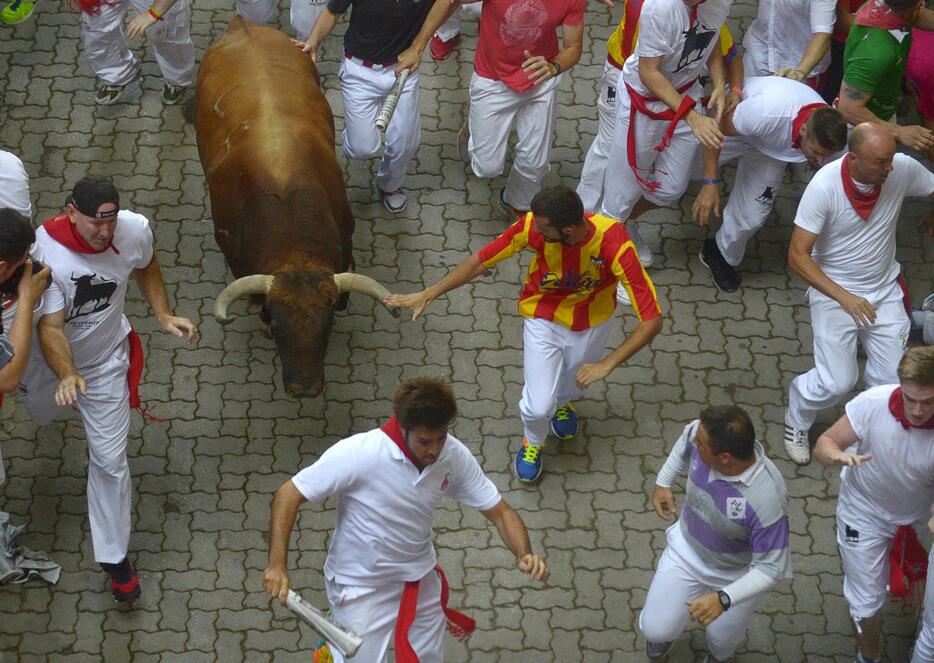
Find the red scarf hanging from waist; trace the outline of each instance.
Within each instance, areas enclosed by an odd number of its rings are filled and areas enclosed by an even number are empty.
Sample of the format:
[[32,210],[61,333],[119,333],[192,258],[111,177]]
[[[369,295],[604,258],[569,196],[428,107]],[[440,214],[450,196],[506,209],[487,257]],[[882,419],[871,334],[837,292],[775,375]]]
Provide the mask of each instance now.
[[865,193],[858,188],[850,175],[849,164],[852,155],[848,154],[842,160],[841,175],[844,192],[854,210],[864,221],[868,220],[878,200],[881,190],[881,185],[875,185],[869,193]]
[[[674,111],[668,108],[660,112],[653,111],[648,107],[648,103],[660,100],[642,95],[636,91],[627,83],[626,88],[630,98],[630,114],[627,138],[627,147],[628,163],[640,186],[646,193],[654,193],[661,186],[659,181],[649,181],[639,175],[639,169],[637,164],[635,128],[637,113],[641,113],[653,120],[670,121],[661,142],[653,148],[660,153],[668,147],[678,124],[696,104],[696,100],[688,96],[684,96],[678,110]],[[682,94],[691,88],[696,83],[695,79],[677,89],[678,94]]]
[[801,131],[815,109],[827,106],[828,105],[822,102],[805,105],[800,108],[796,116],[793,120],[791,135],[792,147],[796,149],[800,149],[801,141]]
[[904,401],[901,387],[897,387],[892,393],[889,399],[888,406],[890,412],[893,416],[902,426],[906,430],[912,428],[930,430],[934,429],[934,416],[922,425],[914,425],[909,422],[904,412]]
[[[415,618],[418,599],[420,581],[410,581],[405,583],[401,600],[395,631],[396,663],[419,663],[419,658],[408,640],[408,632]],[[464,614],[447,606],[449,595],[449,589],[445,575],[440,567],[436,565],[433,569],[438,573],[441,583],[441,606],[447,620],[448,631],[458,639],[463,640],[474,632],[476,628],[476,621]]]

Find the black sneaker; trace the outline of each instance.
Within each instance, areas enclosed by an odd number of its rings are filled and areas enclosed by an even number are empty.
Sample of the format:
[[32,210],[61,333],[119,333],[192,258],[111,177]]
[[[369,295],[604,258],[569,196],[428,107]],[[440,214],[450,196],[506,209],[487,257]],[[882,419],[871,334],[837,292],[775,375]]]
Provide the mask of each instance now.
[[190,87],[188,86],[176,85],[165,82],[162,93],[162,100],[165,105],[176,105],[183,99]]
[[702,250],[699,254],[700,261],[711,270],[714,282],[718,289],[724,292],[731,293],[737,290],[741,281],[740,277],[733,268],[724,259],[714,239],[709,238],[704,240]]
[[101,568],[110,576],[112,592],[115,600],[122,606],[130,606],[141,596],[141,590],[139,579],[127,557],[118,564],[100,563]]

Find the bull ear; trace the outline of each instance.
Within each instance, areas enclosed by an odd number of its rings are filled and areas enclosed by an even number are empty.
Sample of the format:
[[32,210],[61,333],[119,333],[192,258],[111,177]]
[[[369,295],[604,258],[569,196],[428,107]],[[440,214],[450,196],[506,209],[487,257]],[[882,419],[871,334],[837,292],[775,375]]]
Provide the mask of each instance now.
[[335,306],[340,295],[340,291],[336,283],[329,279],[320,281],[318,285],[318,292],[326,298],[330,306]]
[[[360,274],[346,272],[334,274],[334,280],[340,292],[345,292],[350,293],[355,292],[368,295],[383,304],[385,297],[391,293],[382,285],[370,277]],[[394,317],[400,317],[400,310],[396,307],[391,307],[387,306],[387,308]]]

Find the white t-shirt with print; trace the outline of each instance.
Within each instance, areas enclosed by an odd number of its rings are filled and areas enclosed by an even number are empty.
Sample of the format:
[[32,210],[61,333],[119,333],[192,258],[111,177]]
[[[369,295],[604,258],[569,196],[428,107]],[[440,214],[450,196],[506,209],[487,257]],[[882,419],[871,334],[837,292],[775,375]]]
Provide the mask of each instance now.
[[145,216],[120,209],[112,247],[100,253],[78,253],[70,250],[49,235],[43,226],[38,229],[34,252],[37,258],[52,268],[52,283],[45,295],[44,315],[65,310],[65,334],[70,344],[75,366],[79,371],[84,367],[95,366],[110,356],[132,329],[124,314],[125,298],[129,279],[133,271],[147,267],[153,258],[153,236]]
[[493,508],[502,500],[499,491],[484,473],[469,449],[450,434],[437,461],[420,472],[405,456],[399,447],[379,428],[339,441],[327,450],[318,461],[298,473],[291,481],[307,500],[317,503],[332,495],[338,496],[337,520],[325,565],[325,576],[343,584],[374,586],[390,582],[419,580],[436,565],[436,553],[432,540],[432,524],[436,506],[445,496],[482,511]]
[[662,57],[660,71],[676,90],[687,84],[706,71],[706,62],[714,47],[719,48],[719,32],[729,12],[730,0],[707,0],[697,6],[697,23],[693,28],[690,24],[690,9],[684,0],[645,0],[639,18],[638,35],[635,49],[623,66],[622,80],[643,96],[654,96],[639,78],[639,57]]
[[896,240],[896,226],[905,196],[928,196],[934,193],[934,175],[915,159],[903,154],[894,154],[893,168],[882,187],[876,205],[866,222],[856,213],[844,191],[841,172],[842,158],[825,165],[813,177],[802,196],[795,219],[795,225],[819,236],[812,251],[812,258],[827,276],[843,288],[854,294],[865,297],[871,297],[891,285],[900,272],[900,264],[895,260]]

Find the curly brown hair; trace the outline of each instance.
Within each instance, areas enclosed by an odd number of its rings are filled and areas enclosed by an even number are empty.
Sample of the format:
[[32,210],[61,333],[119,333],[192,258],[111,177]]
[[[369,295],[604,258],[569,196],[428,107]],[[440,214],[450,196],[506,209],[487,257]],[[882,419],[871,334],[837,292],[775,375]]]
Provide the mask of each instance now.
[[458,413],[455,395],[450,384],[438,378],[417,377],[402,382],[396,390],[393,400],[393,412],[402,430],[410,430],[416,427],[422,427],[433,430],[448,427],[456,417]]

